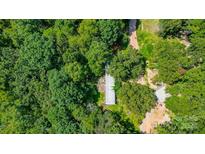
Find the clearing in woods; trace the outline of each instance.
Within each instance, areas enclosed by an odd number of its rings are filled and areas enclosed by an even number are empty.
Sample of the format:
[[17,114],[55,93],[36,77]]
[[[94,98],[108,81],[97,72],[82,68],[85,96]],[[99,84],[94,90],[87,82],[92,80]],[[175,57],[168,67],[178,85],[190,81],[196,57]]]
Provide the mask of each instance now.
[[[166,108],[164,102],[156,102],[156,106],[149,112],[147,112],[145,117],[142,122],[140,126],[140,131],[144,133],[154,133],[154,128],[158,125],[170,120],[168,112],[169,112]],[[153,83],[153,81],[154,77],[158,74],[157,70],[153,70],[148,68],[146,70],[146,74],[145,76],[141,76],[137,82],[139,84],[146,85],[150,87],[152,89],[157,90],[159,87]],[[133,48],[138,50],[140,48],[138,43],[136,29],[137,19],[133,19],[129,21],[129,32],[130,44]],[[159,30],[158,24],[158,20],[142,20],[141,23],[140,28],[143,28],[143,30],[153,33],[157,33]],[[98,89],[101,93],[101,94],[105,92],[105,77],[102,77],[99,81],[98,85]],[[104,106],[104,108],[105,108],[112,111],[114,110],[121,111],[121,107],[120,106],[116,104],[117,105],[108,106]],[[126,114],[130,120],[134,122],[134,124],[137,118],[132,116],[133,115]],[[103,105],[105,100],[104,101],[105,97],[103,96],[101,99],[102,102],[99,104]]]
[[[149,112],[147,112],[144,119],[143,120],[141,125],[140,126],[140,131],[144,133],[154,133],[154,129],[157,125],[162,124],[165,122],[170,121],[169,112],[165,105],[164,101],[160,101],[163,100],[164,100],[169,96],[165,91],[166,86],[162,87],[160,87],[154,83],[153,82],[154,77],[158,74],[157,70],[152,70],[148,68],[146,70],[146,78],[145,76],[140,78],[138,81],[139,85],[143,80],[143,85],[146,83],[151,89],[155,90],[155,93],[158,99],[157,103],[156,101],[156,106]],[[156,34],[158,33],[160,29],[159,24],[159,20],[149,20],[145,19],[147,20],[141,20],[141,24],[140,26],[141,30]]]

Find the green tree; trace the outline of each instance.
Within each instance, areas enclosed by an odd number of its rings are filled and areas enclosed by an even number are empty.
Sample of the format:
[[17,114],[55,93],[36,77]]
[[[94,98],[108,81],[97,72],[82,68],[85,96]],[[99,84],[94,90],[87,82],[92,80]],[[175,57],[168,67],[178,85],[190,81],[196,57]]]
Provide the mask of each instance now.
[[150,63],[159,70],[159,75],[158,80],[170,84],[172,84],[177,81],[183,76],[187,69],[189,69],[193,66],[191,66],[192,63],[188,57],[183,45],[179,42],[175,40],[161,40],[163,41],[159,41],[155,47],[153,53],[154,53],[152,58],[150,59]]
[[68,42],[69,38],[77,34],[77,30],[80,23],[80,20],[63,20],[59,19],[61,20],[54,20],[54,25],[48,28],[43,31],[43,35],[48,38],[53,38],[55,40],[56,46],[57,51],[61,54],[62,54],[67,50],[69,46]]
[[66,51],[63,56],[63,59],[65,63],[64,69],[65,71],[74,82],[81,81],[86,81],[86,79],[88,79],[90,72],[89,67],[88,67],[86,58],[81,54],[78,52]]
[[8,93],[4,91],[0,90],[0,133],[3,134],[20,133],[19,131],[19,127],[18,118],[17,108],[19,101],[14,101],[12,97],[8,95]]
[[193,38],[192,41],[192,43],[188,49],[188,53],[191,58],[191,59],[193,63],[193,65],[197,66],[201,64],[205,63],[205,38]]
[[117,134],[128,133],[140,133],[136,131],[133,124],[128,121],[124,120],[123,121],[121,117],[118,113],[114,113],[106,111],[102,114],[97,114],[94,120],[95,120],[96,123],[97,121],[97,125],[95,129],[95,133],[100,134],[104,134],[104,133],[108,134],[119,133]]
[[88,50],[90,46],[92,41],[95,40],[98,35],[97,23],[96,20],[83,20],[80,24],[78,29],[79,37],[78,43],[80,47],[80,50],[84,53]]
[[139,119],[143,120],[142,119],[145,115],[146,112],[150,111],[153,106],[155,105],[156,99],[155,94],[154,96],[154,91],[146,86],[140,85],[138,84],[124,83],[120,89],[118,93],[117,97],[119,104],[120,104],[126,107],[127,110],[132,112],[136,114],[136,116],[140,117]]
[[22,65],[22,66],[31,70],[43,70],[52,68],[52,65],[55,52],[53,45],[51,40],[48,40],[37,33],[33,33],[35,34],[30,35],[25,39],[24,44],[20,49],[20,55],[17,66],[18,65]]
[[85,96],[84,92],[81,87],[80,87],[71,81],[70,82],[68,77],[62,69],[62,71],[52,70],[48,72],[48,75],[49,89],[51,93],[51,105],[49,105],[47,115],[46,117],[51,124],[51,128],[49,128],[49,132],[52,133],[76,133],[79,131],[78,126],[78,124],[72,116],[71,113],[68,108],[70,104],[75,103],[82,103],[84,99],[83,99]]
[[6,36],[4,32],[9,26],[10,28],[10,20],[0,19],[0,39],[1,37],[0,42],[0,46],[3,47],[7,47],[12,45],[12,43],[11,39],[9,39],[7,35]]
[[138,51],[135,50],[130,47],[130,48],[127,49],[122,51],[118,51],[117,55],[113,58],[110,64],[109,69],[110,74],[112,75],[118,80],[126,81],[127,80],[136,78],[143,74],[144,74],[146,65],[144,57],[139,54]]
[[42,102],[44,102],[47,97],[47,85],[46,72],[53,67],[55,52],[51,41],[44,38],[39,33],[35,33],[25,38],[25,40],[19,51],[19,56],[14,68],[15,70],[14,75],[15,73],[15,79],[13,83],[12,83],[14,87],[13,90],[15,97],[19,99],[18,112],[19,117],[18,117],[21,128],[20,129],[20,133],[29,133],[32,128],[36,126],[37,120],[42,117],[41,108]]
[[165,38],[170,37],[180,37],[182,33],[180,32],[183,32],[186,28],[187,20],[181,19],[161,19],[160,22],[160,35]]
[[171,110],[174,116],[174,117],[171,123],[168,123],[159,127],[159,132],[162,133],[203,133],[205,132],[204,125],[205,125],[204,121],[205,95],[204,97],[205,89],[204,83],[205,77],[204,66],[199,66],[201,67],[197,67],[193,68],[186,72],[186,73],[180,81],[167,89],[172,96],[166,100],[166,107],[170,110]]
[[64,68],[65,68],[65,72],[70,76],[68,77],[71,77],[74,82],[85,80],[87,77],[88,79],[88,72],[89,70],[86,65],[83,65],[78,62],[72,62],[74,63],[70,63],[66,64]]
[[89,50],[86,55],[86,56],[88,60],[89,68],[90,66],[91,70],[95,75],[95,76],[99,77],[103,75],[105,71],[105,67],[106,63],[108,63],[111,57],[112,56],[110,51],[107,50],[109,49],[107,49],[105,44],[101,42],[99,42],[93,41],[91,45]]
[[98,22],[98,26],[101,40],[107,45],[108,45],[109,48],[116,46],[120,45],[118,43],[122,41],[123,37],[123,33],[125,28],[125,23],[121,20],[99,20]]
[[24,39],[31,34],[39,32],[39,33],[43,31],[43,30],[47,28],[44,24],[44,20],[25,20],[19,19],[17,20],[10,20],[10,26],[5,28],[4,31],[5,36],[10,39],[11,39],[14,46],[19,48],[23,43]]
[[[99,95],[96,84],[97,80],[104,72],[105,64],[109,62],[115,53],[120,54],[117,50],[121,49],[127,35],[125,21],[123,20],[0,20],[0,116],[0,133],[29,133],[33,134],[40,133],[132,133],[139,133],[131,122],[118,112],[114,112],[102,110],[96,103],[98,99]],[[130,51],[131,53],[126,52],[122,54],[123,62],[123,69],[127,69],[130,74],[124,78],[129,78],[136,77],[144,71],[145,63],[143,57],[134,51]],[[122,62],[118,60],[116,66]]]
[[200,38],[204,38],[205,34],[205,20],[203,19],[189,19],[187,22],[187,24],[186,29],[190,31],[191,33],[189,37],[191,38],[191,42],[192,40],[192,38],[197,38],[195,39]]
[[205,106],[205,102],[204,104],[205,98],[204,94],[205,92],[205,87],[203,83],[205,82],[205,74],[204,67],[197,67],[199,68],[194,68],[186,72],[186,73],[181,80],[182,81],[170,87],[168,90],[171,93],[172,97],[168,98],[168,100],[166,102],[167,106],[171,111],[177,115],[193,115],[195,114],[203,111]]
[[162,125],[157,128],[158,133],[167,134],[199,134],[203,134],[205,133],[204,124],[205,126],[204,120],[205,122],[204,115],[204,114],[200,116],[190,115],[192,116],[177,116],[173,119],[171,123],[169,122],[166,123]]
[[12,48],[7,47],[3,47],[1,48],[0,49],[0,89],[2,89],[6,90],[10,89],[12,85],[11,84],[11,83],[14,79],[14,69],[15,63],[17,59],[18,55],[18,51]]

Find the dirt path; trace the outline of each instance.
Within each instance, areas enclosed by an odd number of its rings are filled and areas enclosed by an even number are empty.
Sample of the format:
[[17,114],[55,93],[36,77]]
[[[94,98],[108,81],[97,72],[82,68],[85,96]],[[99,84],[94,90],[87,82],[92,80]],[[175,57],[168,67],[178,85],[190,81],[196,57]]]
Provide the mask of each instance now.
[[166,108],[164,103],[157,103],[155,107],[156,108],[151,109],[151,111],[147,113],[146,112],[146,116],[144,120],[143,120],[141,125],[140,126],[140,130],[144,133],[154,133],[154,129],[157,125],[162,124],[167,121],[170,121],[170,118],[168,112],[169,112],[167,108]]
[[156,75],[158,75],[158,71],[155,69],[151,69],[147,68],[146,70],[146,74],[142,76],[141,76],[137,79],[136,83],[143,85],[146,85],[150,87],[151,89],[156,90],[157,90],[158,87],[157,86],[153,81]]
[[129,36],[130,40],[130,44],[133,48],[138,50],[139,48],[138,42],[137,39],[136,28],[136,24],[137,20],[135,19],[131,19],[129,22],[129,34],[130,38]]
[[[154,129],[157,125],[162,124],[165,122],[170,121],[169,112],[164,103],[159,101],[161,98],[158,98],[158,102],[156,102],[156,106],[149,112],[147,112],[145,117],[140,126],[140,128],[141,132],[146,133],[154,133]],[[158,74],[157,70],[155,70],[147,69],[147,84],[151,89],[155,90],[155,94],[158,95],[160,94],[161,96],[161,90],[159,94],[157,93],[159,89],[159,88],[153,81],[154,77]],[[162,92],[164,92],[161,97],[163,97],[163,95],[166,95],[165,91]],[[162,99],[165,100],[166,98],[166,97]],[[165,86],[164,88],[163,90],[165,90]]]
[[[158,101],[156,104],[156,105],[150,112],[146,113],[146,115],[140,126],[140,130],[144,133],[155,133],[154,130],[157,125],[162,124],[165,122],[167,122],[171,121],[170,117],[169,116],[170,112],[166,107],[164,102],[166,98],[165,96],[160,103],[159,99],[160,100],[159,98]],[[149,69],[147,69],[147,82],[150,88],[156,90],[155,94],[157,92],[161,93],[165,92],[165,86],[163,91],[157,91],[158,87],[152,82],[154,77],[157,75],[157,72]],[[185,45],[187,50],[190,45],[191,44],[188,39],[187,36],[183,36],[185,37],[182,37],[181,43]],[[165,94],[162,95],[167,95],[168,98],[171,95],[163,93]]]
[[[149,86],[151,89],[155,90],[155,95],[157,96],[158,100],[156,103],[155,107],[150,110],[150,112],[147,112],[144,119],[143,120],[141,125],[140,126],[140,131],[144,133],[155,133],[154,130],[157,125],[162,124],[165,122],[166,122],[170,121],[169,112],[164,103],[165,99],[170,96],[170,95],[165,92],[166,85],[161,86],[157,86],[153,81],[157,74],[158,76],[158,71],[155,69],[151,69],[147,68],[146,71],[146,75],[139,77],[136,83]],[[134,82],[133,80],[132,82]]]
[[[156,102],[156,106],[149,112],[147,112],[145,118],[144,118],[140,127],[141,132],[146,133],[154,133],[154,128],[158,125],[170,120],[168,111],[165,106],[164,102]],[[146,85],[150,87],[151,89],[156,90],[158,89],[158,86],[153,82],[154,78],[158,73],[157,70],[152,70],[148,68],[146,70],[146,76],[141,76],[137,81],[138,84]],[[129,28],[130,44],[133,48],[138,50],[139,48],[136,31],[136,24],[137,20],[133,19],[129,21]],[[98,86],[98,90],[101,92],[105,92],[105,79],[103,76],[99,81]],[[136,82],[136,81],[137,80],[133,81]]]
[[185,44],[186,50],[191,44],[191,43],[188,39],[188,37],[189,36],[186,35],[182,36],[182,40],[180,41],[184,46]]
[[[170,120],[168,112],[169,112],[168,109],[166,109],[164,102],[159,102],[159,99],[156,103],[156,106],[149,112],[147,112],[145,117],[140,126],[140,128],[141,132],[146,133],[154,133],[154,128],[158,125]],[[153,82],[154,78],[158,73],[158,71],[156,70],[152,70],[148,68],[146,70],[146,75],[139,77],[137,81],[138,84],[146,85],[150,87],[152,89],[156,91],[155,93],[155,95],[159,87]],[[137,39],[136,28],[136,24],[137,20],[133,19],[129,21],[129,27],[130,45],[135,49],[139,49],[139,47]],[[165,94],[165,87],[164,90],[162,94]],[[161,93],[160,94],[161,96]]]

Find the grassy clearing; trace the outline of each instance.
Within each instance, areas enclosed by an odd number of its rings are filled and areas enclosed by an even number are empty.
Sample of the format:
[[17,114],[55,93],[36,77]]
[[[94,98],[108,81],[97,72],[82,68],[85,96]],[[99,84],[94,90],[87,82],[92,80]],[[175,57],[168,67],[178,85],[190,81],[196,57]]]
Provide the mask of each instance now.
[[138,38],[138,42],[140,47],[140,51],[143,56],[148,60],[150,60],[151,57],[153,57],[153,52],[154,48],[156,45],[161,39],[158,35],[159,27],[159,20],[151,19],[143,19],[145,20],[140,20],[140,23],[139,27],[137,31]]
[[[157,34],[159,30],[159,20],[141,20],[141,23],[137,31],[138,39],[141,53],[149,60],[149,58],[153,56],[153,53],[154,47],[161,39]],[[125,119],[129,119],[130,122],[133,123],[137,131],[138,129],[139,131],[139,126],[141,122],[144,117],[143,116],[139,116],[132,112],[128,110],[126,106],[124,105],[121,104],[123,103],[112,105],[105,105],[104,102],[105,97],[104,93],[100,93],[99,101],[97,102],[99,106],[103,107],[104,110],[108,110],[113,112],[117,112],[121,114],[124,120]]]
[[[154,57],[155,59],[155,54],[157,51],[156,47],[158,47],[165,42],[174,41],[174,40],[179,42],[180,43],[181,43],[179,39],[175,38],[176,39],[164,39],[159,36],[157,32],[156,34],[152,28],[152,27],[156,27],[159,21],[157,20],[141,20],[141,22],[140,26],[137,31],[138,38],[138,42],[140,47],[140,51],[141,53],[149,62],[151,62]],[[149,63],[149,68],[153,68],[154,66],[150,63]],[[145,28],[142,28],[143,27]]]
[[138,40],[140,47],[140,51],[143,56],[147,59],[149,60],[149,57],[150,59],[153,55],[153,52],[154,48],[156,45],[161,39],[161,38],[154,34],[149,32],[139,30],[137,31],[138,35]]
[[140,28],[140,30],[152,33],[158,33],[160,29],[159,26],[159,20],[157,19],[143,19],[139,21],[141,22],[140,25],[139,30]]

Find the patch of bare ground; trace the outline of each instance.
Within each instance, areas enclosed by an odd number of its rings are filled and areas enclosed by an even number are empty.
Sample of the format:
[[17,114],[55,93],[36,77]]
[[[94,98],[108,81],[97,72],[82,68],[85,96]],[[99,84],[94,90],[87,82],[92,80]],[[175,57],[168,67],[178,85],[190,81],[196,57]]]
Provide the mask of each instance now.
[[181,41],[180,41],[184,46],[185,44],[186,49],[192,44],[190,42],[187,35],[185,34],[184,33],[181,37]]
[[130,82],[133,82],[131,83],[135,82],[142,85],[146,85],[150,87],[151,89],[156,90],[157,88],[157,87],[154,82],[154,78],[155,78],[157,74],[158,76],[158,71],[155,69],[151,69],[147,68],[146,70],[146,74],[144,75],[139,76],[138,79],[134,80],[130,80]]
[[181,43],[186,46],[187,49],[189,47],[191,43],[189,41],[185,40],[181,40]]
[[105,91],[105,76],[101,76],[103,77],[100,77],[99,81],[98,79],[97,87],[98,91],[104,93]]
[[151,110],[151,111],[146,113],[145,119],[143,119],[142,124],[141,123],[140,128],[141,132],[146,133],[154,133],[154,129],[157,125],[162,124],[166,122],[169,122],[171,120],[169,116],[169,112],[167,108],[166,108],[164,103],[156,103],[156,106],[152,109]]
[[[166,107],[164,102],[157,102],[155,107],[149,112],[146,113],[145,118],[144,118],[140,127],[141,132],[146,133],[156,133],[155,130],[155,129],[157,126],[166,122],[170,122],[171,120],[169,114],[170,116],[170,112]],[[147,75],[147,82],[150,88],[156,90],[158,89],[158,87],[153,81],[153,80],[158,73],[157,70],[146,69]],[[185,46],[187,49],[190,45],[191,44],[187,38],[188,37],[184,37],[180,42],[185,45]],[[138,83],[143,83],[141,78],[139,81],[138,79]],[[181,97],[181,94],[177,95],[180,97]]]
[[136,25],[137,20],[135,19],[131,19],[129,23],[129,34],[130,44],[132,47],[133,48],[138,50],[139,48],[138,41],[137,40]]
[[147,81],[145,76],[143,75],[142,75],[137,79],[136,83],[143,85],[147,85]]
[[[170,121],[169,112],[164,103],[165,102],[160,102],[158,101],[153,109],[151,109],[151,111],[146,113],[146,115],[141,124],[140,127],[141,132],[146,133],[154,133],[154,130],[157,125],[162,124],[165,122]],[[137,83],[142,85],[146,85],[150,87],[152,89],[156,91],[159,87],[155,84],[154,79],[158,74],[158,71],[155,69],[151,69],[147,68],[146,70],[146,74],[139,77],[138,79],[134,80],[130,80],[129,82],[133,83]],[[136,30],[136,20],[130,20],[129,26],[130,44],[134,49],[139,49]],[[154,21],[154,23],[155,27],[152,27],[153,32],[158,32],[159,30],[158,21]],[[148,21],[146,21],[150,23],[152,20]],[[186,44],[189,42],[185,42]]]
[[[154,130],[157,125],[165,123],[170,121],[169,112],[164,103],[165,102],[156,102],[156,104],[155,106],[151,111],[146,113],[145,118],[144,118],[140,127],[141,132],[146,133],[154,133]],[[146,71],[146,75],[142,76],[138,78],[137,83],[143,85],[148,85],[151,89],[156,90],[158,89],[158,86],[155,84],[154,79],[158,74],[158,71],[155,69],[151,69],[147,68]]]

